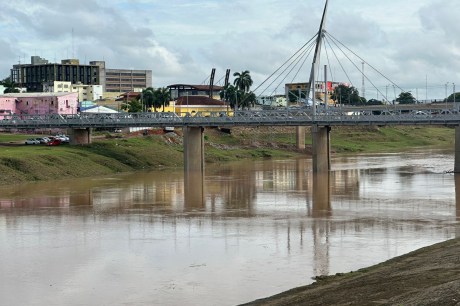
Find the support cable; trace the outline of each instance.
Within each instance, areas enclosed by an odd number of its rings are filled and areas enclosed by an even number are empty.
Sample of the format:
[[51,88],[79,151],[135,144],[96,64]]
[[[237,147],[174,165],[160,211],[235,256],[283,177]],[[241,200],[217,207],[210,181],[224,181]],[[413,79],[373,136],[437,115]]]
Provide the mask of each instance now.
[[[261,94],[264,92],[276,82],[286,71],[287,70],[294,64],[295,64],[294,67],[297,66],[298,62],[304,57],[310,47],[309,47],[305,50],[304,50],[288,65],[286,67],[262,92]],[[262,84],[258,86],[254,91],[256,91]],[[291,72],[292,70],[294,68],[291,68]],[[310,44],[313,45],[313,43]],[[289,58],[292,59],[292,58],[293,57]],[[285,76],[284,80],[286,78]],[[296,54],[298,53],[297,51]]]
[[297,53],[301,52],[301,50],[305,48],[305,46],[309,45],[314,39],[316,35],[315,35],[306,43],[298,50],[287,60],[279,67],[268,77],[257,87],[253,90],[255,91],[258,89],[274,75],[287,63],[293,58],[295,57]]
[[395,86],[402,91],[405,91],[382,73],[354,52],[341,42],[329,33],[327,31],[327,35],[330,36],[333,40],[338,42],[338,43],[344,47],[358,58],[363,62],[366,64],[380,75],[383,77],[393,85]]

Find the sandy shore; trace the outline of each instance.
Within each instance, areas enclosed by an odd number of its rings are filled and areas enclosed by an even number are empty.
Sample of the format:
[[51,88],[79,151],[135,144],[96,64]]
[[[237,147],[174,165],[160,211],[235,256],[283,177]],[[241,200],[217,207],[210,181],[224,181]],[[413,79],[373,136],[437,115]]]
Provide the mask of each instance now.
[[254,301],[244,305],[379,305],[460,305],[460,237],[441,243],[420,249],[377,265],[354,272],[318,278],[316,282],[310,285],[293,289],[274,296]]

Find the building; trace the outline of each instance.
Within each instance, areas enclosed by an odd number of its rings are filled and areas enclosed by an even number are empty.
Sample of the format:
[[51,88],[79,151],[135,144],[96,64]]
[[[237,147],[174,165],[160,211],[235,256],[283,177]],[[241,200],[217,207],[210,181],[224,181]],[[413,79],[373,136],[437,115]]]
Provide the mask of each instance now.
[[[285,88],[286,96],[291,101],[294,99],[298,102],[307,100],[305,96],[307,89],[311,89],[309,81],[304,83],[291,83],[285,84]],[[331,99],[332,92],[333,93],[335,88],[340,85],[345,83],[327,81],[327,86],[328,104],[332,104],[336,103]],[[323,101],[325,100],[324,88],[325,88],[324,82],[317,81],[315,85],[316,95],[316,99]]]
[[77,113],[78,101],[77,93],[67,93],[11,93],[0,95],[0,114],[18,114],[33,115],[56,114],[73,114]]
[[265,106],[280,107],[286,107],[287,105],[287,100],[285,95],[273,95],[271,96],[258,96],[256,99],[256,104],[259,105]]
[[71,82],[63,81],[54,81],[52,82],[48,82],[43,84],[43,92],[71,92],[72,84]]
[[176,84],[167,86],[170,91],[170,96],[172,100],[176,100],[180,97],[195,96],[202,96],[211,97],[214,99],[220,99],[220,93],[224,88],[220,86],[215,86],[205,85],[198,85]]
[[230,112],[230,107],[225,102],[204,96],[183,96],[178,98],[170,107],[174,107],[174,112],[179,115],[191,114],[200,112],[203,115],[208,115],[212,112],[215,113]]
[[54,63],[48,63],[48,61],[41,59],[38,61],[32,57],[31,64],[15,64],[11,70],[11,80],[16,83],[21,87],[26,87],[28,92],[44,92],[44,85],[56,81],[60,81],[69,82],[73,84],[80,82],[89,85],[100,85],[99,68],[98,66],[90,65],[80,65],[78,60],[62,60],[60,64]]
[[71,87],[71,92],[74,92],[78,93],[78,100],[81,101],[92,100],[90,101],[98,100],[103,98],[103,89],[102,85],[86,85],[79,83],[77,84],[73,84]]
[[62,81],[52,81],[54,82],[43,83],[43,92],[74,92],[78,93],[78,100],[81,101],[89,100],[93,101],[95,100],[102,99],[103,95],[103,90],[102,85],[85,85],[80,83],[74,84],[70,82]]
[[130,91],[140,91],[145,88],[152,86],[152,70],[114,69],[106,68],[105,61],[91,61],[88,65],[84,64],[80,64],[78,59],[68,59],[62,60],[60,64],[56,63],[50,63],[46,60],[37,56],[31,56],[31,64],[15,64],[11,70],[11,80],[16,83],[21,87],[26,87],[29,92],[41,92],[45,91],[46,86],[56,81],[67,82],[74,84],[80,83],[84,85],[101,85],[104,93],[120,93]]

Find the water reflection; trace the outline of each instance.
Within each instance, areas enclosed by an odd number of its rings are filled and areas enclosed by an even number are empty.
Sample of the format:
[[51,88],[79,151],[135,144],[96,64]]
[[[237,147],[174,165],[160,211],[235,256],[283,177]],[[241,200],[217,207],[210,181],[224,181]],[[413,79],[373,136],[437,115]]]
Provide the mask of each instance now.
[[[458,174],[454,174],[455,180],[455,194],[456,212],[457,220],[460,220],[460,174],[456,173]],[[460,236],[460,235],[458,236],[459,238]]]
[[204,176],[202,172],[196,172],[190,171],[184,174],[184,205],[186,210],[192,210],[196,209],[201,210],[205,209],[205,195]]
[[[457,235],[460,210],[460,185],[458,177],[444,172],[453,162],[452,155],[424,152],[401,155],[367,155],[340,157],[333,161],[335,170],[326,175],[312,175],[310,159],[232,163],[207,166],[206,176],[184,176],[182,170],[129,173],[108,177],[0,187],[0,259],[10,264],[0,266],[0,295],[7,305],[31,305],[82,304],[89,305],[126,303],[145,305],[223,304],[234,305],[309,283],[312,276],[355,270]],[[229,297],[223,303],[221,296]]]

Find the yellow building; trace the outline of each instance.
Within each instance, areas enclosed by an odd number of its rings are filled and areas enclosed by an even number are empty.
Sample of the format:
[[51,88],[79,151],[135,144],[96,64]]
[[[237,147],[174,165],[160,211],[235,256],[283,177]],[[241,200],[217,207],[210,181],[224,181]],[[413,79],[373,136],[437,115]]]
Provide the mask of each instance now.
[[187,113],[192,114],[200,113],[204,116],[212,115],[210,113],[224,113],[230,115],[232,111],[229,105],[224,102],[220,100],[213,99],[205,96],[183,96],[176,99],[175,103],[171,103],[169,110],[181,116],[185,116]]

